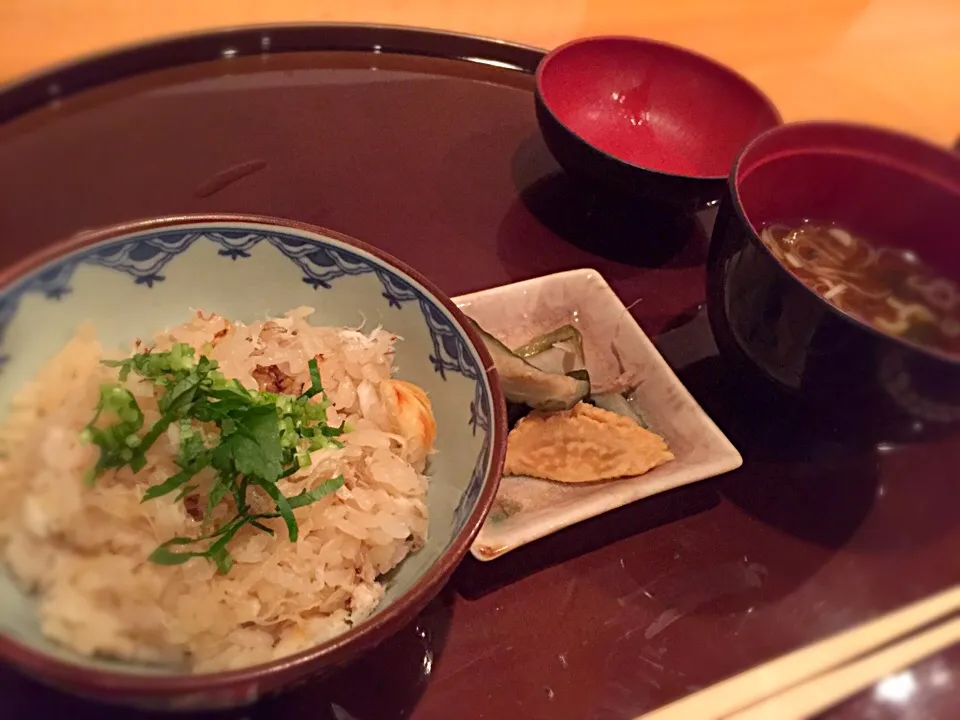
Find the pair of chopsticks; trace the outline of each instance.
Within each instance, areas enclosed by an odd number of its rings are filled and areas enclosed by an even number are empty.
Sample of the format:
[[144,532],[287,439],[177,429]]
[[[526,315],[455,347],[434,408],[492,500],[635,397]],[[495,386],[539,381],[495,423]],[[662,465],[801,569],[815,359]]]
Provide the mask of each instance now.
[[960,611],[960,586],[952,588],[740,674],[636,719],[641,720],[799,720],[816,715],[869,687],[878,681],[960,641],[960,618],[949,617]]

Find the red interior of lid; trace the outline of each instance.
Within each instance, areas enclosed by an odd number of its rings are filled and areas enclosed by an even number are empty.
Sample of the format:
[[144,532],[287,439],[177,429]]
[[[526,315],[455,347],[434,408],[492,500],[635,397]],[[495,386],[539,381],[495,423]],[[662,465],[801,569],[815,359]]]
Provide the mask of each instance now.
[[780,123],[780,117],[764,95],[738,74],[705,58],[676,47],[635,38],[592,38],[560,47],[544,60],[537,75],[543,100],[561,123],[592,145],[626,162],[666,173],[698,177],[725,177],[742,147],[759,133]]

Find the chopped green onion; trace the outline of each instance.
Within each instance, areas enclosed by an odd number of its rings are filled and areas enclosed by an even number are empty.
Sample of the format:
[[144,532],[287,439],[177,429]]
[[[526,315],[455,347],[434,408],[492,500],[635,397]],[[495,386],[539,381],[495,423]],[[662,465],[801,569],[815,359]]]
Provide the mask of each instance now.
[[[293,510],[316,501],[343,486],[343,477],[333,478],[310,490],[286,498],[276,483],[310,464],[313,449],[343,446],[336,438],[351,428],[329,426],[325,420],[329,401],[324,395],[317,359],[309,360],[311,386],[299,397],[248,389],[219,373],[217,363],[185,344],[176,344],[167,352],[143,352],[121,361],[105,361],[107,367],[117,368],[118,382],[102,386],[92,421],[80,432],[81,441],[98,446],[101,456],[84,481],[92,485],[103,471],[129,466],[135,473],[147,466],[147,452],[173,423],[179,429],[178,472],[144,491],[143,502],[176,493],[174,501],[181,501],[201,486],[191,481],[204,471],[215,474],[208,491],[204,524],[208,523],[221,503],[232,497],[237,514],[214,531],[191,538],[177,536],[161,544],[148,558],[157,564],[176,565],[200,556],[215,564],[220,573],[228,573],[234,562],[226,546],[246,526],[274,534],[261,520],[282,518],[290,541],[296,541],[299,531]],[[144,430],[144,415],[132,393],[122,384],[133,374],[157,386],[160,417]],[[246,497],[250,486],[259,487],[275,504],[275,512],[252,514]]]

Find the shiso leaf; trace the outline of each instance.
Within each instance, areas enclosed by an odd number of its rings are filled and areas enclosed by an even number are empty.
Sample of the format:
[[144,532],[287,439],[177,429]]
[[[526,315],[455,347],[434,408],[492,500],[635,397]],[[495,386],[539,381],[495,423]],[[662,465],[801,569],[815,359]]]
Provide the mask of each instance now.
[[[91,485],[106,470],[129,466],[135,473],[146,467],[149,448],[175,423],[181,431],[176,473],[145,490],[143,503],[178,491],[176,502],[198,488],[189,482],[208,467],[217,472],[208,493],[204,525],[219,505],[232,499],[236,515],[215,530],[195,537],[175,537],[161,544],[150,556],[151,562],[173,566],[200,556],[215,564],[219,572],[228,573],[234,562],[227,545],[247,526],[273,534],[263,520],[283,518],[290,541],[296,541],[299,529],[292,510],[311,504],[342,487],[343,477],[332,478],[311,489],[287,498],[276,483],[310,464],[310,451],[342,444],[337,439],[346,428],[329,426],[325,420],[329,401],[324,394],[317,359],[309,360],[311,386],[300,396],[250,390],[220,374],[216,362],[185,344],[176,344],[167,352],[142,352],[120,361],[108,361],[103,364],[117,369],[117,381],[102,386],[92,421],[83,429],[82,439],[99,447],[100,457],[86,479]],[[160,417],[144,432],[144,415],[134,395],[124,385],[132,375],[156,385]],[[247,495],[251,488],[258,488],[273,501],[275,512],[251,513]]]

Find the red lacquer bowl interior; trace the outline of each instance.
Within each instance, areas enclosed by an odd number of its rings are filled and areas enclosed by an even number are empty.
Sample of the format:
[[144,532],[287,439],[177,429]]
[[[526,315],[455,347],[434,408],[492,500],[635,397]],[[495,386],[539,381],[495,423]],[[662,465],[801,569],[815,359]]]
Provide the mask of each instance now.
[[734,191],[742,213],[755,231],[772,222],[791,222],[804,219],[837,222],[871,239],[877,245],[912,250],[931,266],[957,283],[960,279],[960,154],[897,133],[871,127],[838,123],[795,123],[775,129],[758,138],[746,147],[733,168]]
[[537,75],[538,90],[546,106],[562,124],[592,146],[630,164],[668,174],[700,178],[725,178],[740,149],[752,138],[782,121],[768,98],[742,76],[712,60],[683,49],[645,39],[625,37],[598,37],[577,40],[553,50],[540,64]]

